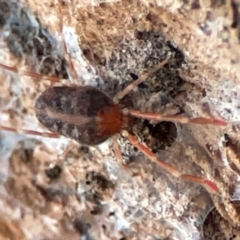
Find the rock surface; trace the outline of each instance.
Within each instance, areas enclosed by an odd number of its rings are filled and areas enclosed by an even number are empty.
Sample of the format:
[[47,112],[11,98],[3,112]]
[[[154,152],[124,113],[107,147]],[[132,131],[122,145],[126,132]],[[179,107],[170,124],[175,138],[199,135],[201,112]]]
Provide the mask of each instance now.
[[[12,1],[0,0],[0,62],[8,66],[17,66],[18,73],[1,68],[0,93],[0,124],[16,128],[19,133],[0,132],[1,195],[0,202],[1,239],[109,239],[113,240],[134,239],[240,239],[240,219],[238,201],[240,197],[239,175],[240,169],[239,159],[240,83],[239,52],[239,3],[235,1],[126,1],[60,1],[44,0],[40,2],[35,0]],[[157,113],[193,117],[206,117],[223,118],[229,122],[228,127],[221,127],[189,124],[184,125],[165,122],[156,124],[141,120],[135,122],[133,132],[153,150],[159,158],[173,165],[181,172],[205,177],[215,182],[220,188],[219,194],[213,194],[195,184],[183,181],[167,174],[131,146],[128,141],[118,136],[123,158],[128,164],[127,169],[117,159],[113,149],[113,139],[96,147],[88,147],[73,143],[75,147],[66,154],[61,155],[71,141],[65,138],[53,139],[21,133],[22,129],[36,130],[40,132],[47,132],[35,119],[34,107],[35,99],[43,90],[52,85],[75,84],[96,86],[108,95],[112,97],[144,72],[166,58],[170,62],[121,101],[124,106]],[[41,75],[57,76],[60,82],[52,83]],[[26,71],[38,72],[40,76],[34,78],[27,76]]]

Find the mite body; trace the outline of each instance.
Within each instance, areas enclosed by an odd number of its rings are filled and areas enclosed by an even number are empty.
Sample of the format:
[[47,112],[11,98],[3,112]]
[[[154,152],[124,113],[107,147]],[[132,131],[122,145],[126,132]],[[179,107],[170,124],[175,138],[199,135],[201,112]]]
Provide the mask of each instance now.
[[114,103],[109,97],[99,90],[90,86],[79,86],[77,87],[62,86],[58,87],[52,87],[45,90],[37,99],[35,105],[36,116],[41,123],[42,124],[51,131],[73,139],[84,145],[95,145],[103,142],[110,137],[131,125],[131,121],[132,117],[130,116],[123,115],[120,105]]
[[[45,90],[37,99],[35,105],[35,109],[36,115],[41,124],[54,133],[41,133],[31,130],[21,130],[25,133],[50,137],[59,137],[59,134],[75,140],[84,145],[96,145],[103,142],[115,134],[121,132],[129,140],[131,144],[137,148],[146,156],[166,171],[177,177],[200,184],[212,191],[218,192],[218,188],[216,184],[210,180],[204,178],[182,173],[172,166],[157,158],[151,149],[137,139],[131,132],[134,118],[143,118],[157,122],[162,121],[170,121],[184,124],[188,123],[203,124],[209,124],[221,126],[227,125],[227,121],[209,118],[189,118],[181,116],[162,116],[161,114],[148,112],[141,112],[135,109],[129,109],[123,112],[123,109],[121,105],[114,103],[114,101],[101,91],[91,86],[61,86],[59,87],[51,87]],[[141,75],[136,81],[132,83],[115,96],[115,100],[118,101],[128,94],[131,90],[165,65],[169,61],[165,60],[151,69],[146,73]],[[0,126],[0,129],[16,132],[16,129],[5,126]],[[16,71],[15,67],[10,67],[0,63],[0,66],[8,70]],[[33,74],[26,72],[31,76]],[[51,81],[56,79],[50,79]]]

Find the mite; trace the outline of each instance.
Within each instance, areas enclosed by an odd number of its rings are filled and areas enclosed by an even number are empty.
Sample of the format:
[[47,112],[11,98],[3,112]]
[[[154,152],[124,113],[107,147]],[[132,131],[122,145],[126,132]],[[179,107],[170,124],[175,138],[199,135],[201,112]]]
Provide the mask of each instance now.
[[[177,177],[200,184],[211,191],[218,192],[218,188],[216,184],[210,180],[204,178],[182,173],[172,166],[157,158],[153,152],[145,144],[140,142],[130,131],[134,122],[134,117],[157,121],[169,121],[181,123],[209,124],[221,126],[228,125],[224,120],[201,118],[194,118],[192,119],[180,116],[163,116],[157,113],[141,112],[135,109],[127,109],[118,104],[118,101],[151,75],[165,65],[168,61],[161,62],[151,69],[146,73],[141,75],[137,80],[128,86],[122,91],[116,95],[114,99],[109,98],[106,94],[92,86],[57,86],[49,88],[39,95],[35,103],[35,108],[36,116],[41,124],[53,133],[41,133],[29,130],[21,130],[27,134],[32,134],[50,137],[59,137],[59,134],[75,140],[81,144],[86,145],[96,145],[103,142],[115,134],[120,133],[129,140],[131,144],[137,148],[146,156],[166,171]],[[11,127],[0,126],[1,129],[11,131],[17,131]],[[0,64],[3,68],[15,71],[15,68],[10,67]],[[55,79],[51,79],[53,82]]]
[[[156,121],[170,121],[184,123],[211,124],[216,125],[226,125],[226,121],[214,119],[198,118],[191,119],[183,117],[171,116],[164,116],[154,113],[144,113],[134,109],[129,109],[123,108],[104,93],[97,89],[91,86],[62,86],[58,87],[51,87],[47,89],[37,98],[35,106],[36,116],[41,124],[53,132],[75,140],[84,145],[96,145],[103,142],[112,136],[121,132],[124,136],[128,138],[130,142],[149,158],[163,168],[175,176],[187,180],[195,182],[203,185],[211,190],[218,191],[216,184],[211,181],[206,179],[185,174],[181,174],[178,170],[166,163],[156,158],[153,152],[147,146],[140,142],[135,136],[131,134],[131,130],[135,117],[143,118]],[[117,95],[117,101],[124,96],[134,87],[147,78],[148,76],[162,67],[163,63],[160,64],[132,84]]]
[[43,125],[51,131],[73,139],[84,145],[96,145],[102,143],[110,137],[124,129],[131,127],[132,117],[128,115],[123,115],[120,105],[114,103],[109,97],[99,90],[90,86],[79,86],[77,87],[62,86],[58,87],[52,87],[43,92],[36,100],[35,107],[36,116],[42,125]]

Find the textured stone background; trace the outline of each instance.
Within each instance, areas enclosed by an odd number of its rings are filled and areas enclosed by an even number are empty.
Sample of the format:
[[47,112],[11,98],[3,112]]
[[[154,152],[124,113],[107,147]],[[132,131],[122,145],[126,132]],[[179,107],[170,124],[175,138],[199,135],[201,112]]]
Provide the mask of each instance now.
[[[0,209],[1,213],[1,239],[112,239],[216,239],[240,239],[239,227],[240,219],[238,204],[239,196],[238,174],[240,170],[239,157],[240,84],[239,73],[239,3],[235,1],[121,1],[117,2],[85,1],[37,1],[33,0],[19,1],[0,0],[0,22],[1,30],[0,63],[17,67],[18,73],[1,68],[0,93],[1,125],[14,127],[19,130],[24,129],[47,131],[38,123],[34,113],[34,104],[36,96],[53,83],[42,77],[33,78],[27,76],[22,70],[27,70],[45,75],[53,75],[59,77],[58,85],[66,84],[93,85],[112,96],[150,67],[167,58],[172,61],[123,99],[122,105],[165,114],[174,114],[192,117],[222,117],[230,122],[226,128],[211,126],[185,125],[167,123],[155,124],[140,120],[136,122],[133,132],[156,153],[158,157],[175,166],[183,172],[208,178],[217,183],[220,189],[219,194],[211,194],[201,187],[175,178],[160,169],[132,148],[127,141],[118,136],[124,160],[128,162],[130,171],[123,167],[114,154],[111,140],[97,147],[85,147],[75,143],[76,147],[65,156],[61,156],[69,142],[69,138],[52,139],[2,131],[0,136],[1,190]],[[69,54],[65,52],[63,42],[66,43]],[[69,67],[70,63],[74,64],[74,69]]]

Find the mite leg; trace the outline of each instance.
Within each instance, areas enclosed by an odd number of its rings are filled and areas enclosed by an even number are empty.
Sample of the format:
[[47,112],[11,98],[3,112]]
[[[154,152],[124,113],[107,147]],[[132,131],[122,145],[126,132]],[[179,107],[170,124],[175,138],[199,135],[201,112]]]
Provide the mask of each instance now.
[[24,129],[18,130],[16,129],[11,127],[3,126],[0,125],[0,130],[4,130],[5,131],[19,133],[30,135],[41,136],[51,138],[58,138],[62,136],[58,134],[57,133],[45,132],[40,132],[32,130],[22,130]]
[[114,102],[116,103],[120,100],[130,92],[137,86],[143,82],[151,75],[157,71],[161,68],[166,64],[168,63],[168,61],[167,59],[161,62],[145,73],[141,75],[138,79],[129,85],[115,96],[114,98]]
[[75,148],[76,146],[75,142],[72,140],[70,140],[65,149],[62,153],[58,155],[57,159],[53,160],[52,163],[54,162],[54,164],[56,164],[60,162],[61,163],[63,163],[63,161],[67,154]]
[[66,148],[63,152],[64,153],[61,153],[58,157],[58,159],[63,159],[71,150],[75,148],[75,144],[73,140],[71,140],[68,144]]
[[6,70],[17,73],[17,74],[21,73],[20,74],[35,78],[43,80],[48,80],[52,82],[59,82],[60,80],[59,78],[54,76],[50,76],[42,75],[38,73],[26,70],[21,70],[14,66],[9,66],[2,63],[0,63],[0,67]]
[[184,174],[180,173],[177,169],[161,160],[156,157],[155,155],[148,147],[141,143],[139,141],[134,135],[132,135],[126,131],[123,131],[123,135],[128,138],[132,145],[136,147],[146,156],[162,168],[173,175],[173,176],[181,178],[201,185],[208,189],[209,191],[214,192],[218,192],[219,190],[216,184],[210,180],[204,178],[198,177],[191,175]]
[[130,173],[132,176],[132,172],[131,170],[126,163],[124,163],[123,157],[121,152],[120,147],[117,141],[117,139],[115,136],[113,139],[113,149],[116,157],[120,164],[122,165],[123,169]]
[[[39,136],[50,138],[58,138],[62,137],[62,136],[56,133],[46,132],[40,132],[32,130],[18,130],[14,128],[3,126],[0,125],[0,130],[17,133],[22,134],[30,135]],[[53,162],[57,162],[56,163],[64,159],[64,158],[70,151],[76,147],[76,142],[75,144],[74,140],[71,140],[68,144],[65,150],[60,154],[56,160],[53,160]]]
[[219,119],[205,118],[189,118],[181,116],[162,116],[161,114],[153,113],[141,112],[138,110],[132,109],[128,109],[130,110],[127,110],[130,115],[140,118],[142,118],[155,121],[169,121],[179,123],[188,124],[186,123],[202,124],[206,125],[206,124],[222,126],[226,126],[227,124],[227,122],[223,120]]

